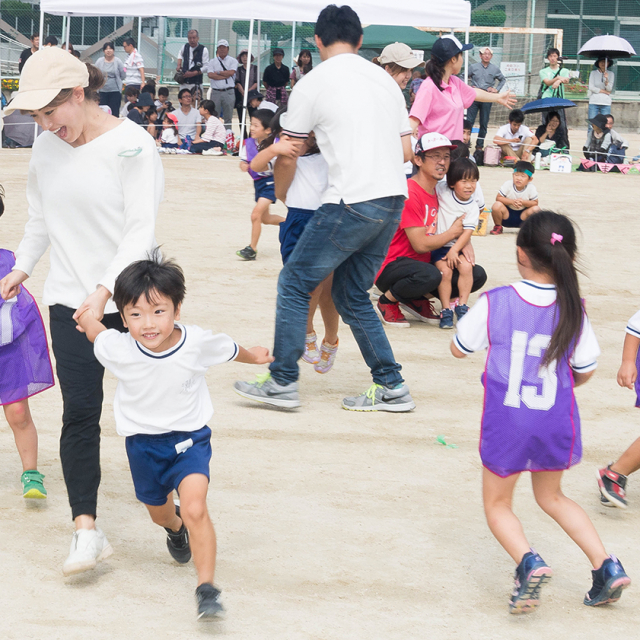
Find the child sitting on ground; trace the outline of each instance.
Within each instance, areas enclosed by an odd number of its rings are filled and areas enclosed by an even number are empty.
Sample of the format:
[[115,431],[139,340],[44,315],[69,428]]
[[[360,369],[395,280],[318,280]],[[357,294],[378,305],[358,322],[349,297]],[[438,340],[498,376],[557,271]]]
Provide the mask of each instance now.
[[469,148],[470,144],[471,137],[473,125],[469,120],[465,119],[463,121],[463,133],[462,142]]
[[138,99],[128,113],[127,117],[137,124],[145,127],[148,123],[147,117],[147,113],[152,106],[153,108],[153,99],[149,93],[141,93],[138,97]]
[[204,100],[200,103],[199,112],[205,123],[205,130],[202,136],[196,136],[191,146],[191,153],[201,153],[210,152],[205,155],[223,155],[222,149],[224,148],[226,136],[226,130],[216,111],[214,102],[210,100]]
[[[94,344],[95,355],[101,364],[112,372],[118,380],[114,402],[116,428],[119,434],[126,437],[125,445],[137,498],[145,504],[153,521],[166,529],[168,551],[177,562],[186,563],[193,556],[198,578],[196,593],[199,619],[214,618],[224,613],[219,590],[213,586],[216,555],[216,535],[206,505],[211,453],[211,430],[206,424],[212,417],[213,409],[205,378],[208,367],[234,360],[250,364],[264,364],[273,361],[265,347],[242,348],[225,334],[213,335],[211,331],[179,324],[181,306],[185,293],[184,273],[174,262],[162,258],[157,248],[148,259],[135,262],[124,269],[115,282],[113,299],[130,333],[108,330],[88,308],[77,320],[80,328]],[[174,505],[173,490],[179,491],[180,505]]]
[[157,94],[157,98],[154,103],[157,109],[160,110],[166,108],[168,101],[169,95],[169,91],[167,87],[159,87]]
[[509,122],[498,129],[493,141],[494,144],[501,147],[501,158],[516,156],[523,160],[529,160],[531,154],[532,142],[534,134],[530,129],[523,124],[525,117],[523,112],[519,109],[513,109],[509,115]]
[[146,114],[147,119],[147,123],[146,128],[149,134],[157,141],[158,137],[158,129],[157,124],[158,114],[155,106],[153,105],[149,107],[149,108]]
[[440,321],[440,329],[452,329],[454,312],[450,307],[453,271],[457,269],[459,273],[458,287],[459,291],[459,300],[455,307],[455,315],[459,321],[467,312],[469,308],[467,304],[473,283],[473,266],[461,253],[463,248],[469,243],[471,236],[477,225],[479,217],[479,207],[474,195],[479,178],[478,166],[467,158],[461,158],[450,164],[445,181],[439,182],[436,186],[439,207],[437,222],[437,233],[442,234],[449,230],[457,219],[464,216],[462,233],[455,241],[451,241],[440,248],[431,251],[431,262],[442,272],[442,279],[437,291],[442,305]]
[[532,182],[535,169],[532,163],[525,161],[518,161],[514,167],[512,179],[503,184],[491,209],[492,217],[495,225],[489,234],[498,235],[503,233],[503,227],[514,228],[520,228],[522,222],[534,213],[540,211],[538,204],[538,193]]
[[628,148],[628,143],[618,132],[613,129],[614,122],[615,122],[614,118],[611,114],[607,114],[606,117],[607,123],[606,127],[611,135],[612,143],[609,149],[609,153],[607,161],[614,164],[621,164],[625,162],[626,151]]
[[160,139],[157,143],[164,152],[174,152],[180,146],[181,142],[178,131],[178,118],[172,113],[165,113],[162,125],[163,127],[162,133]]
[[121,118],[126,118],[130,110],[137,101],[140,94],[139,88],[131,86],[126,86],[124,93],[124,97],[125,101],[120,111],[119,116]]
[[589,160],[597,162],[607,162],[609,151],[612,144],[612,137],[611,133],[607,128],[607,117],[602,114],[597,114],[587,122],[593,127],[588,134],[586,143],[583,149],[584,157]]

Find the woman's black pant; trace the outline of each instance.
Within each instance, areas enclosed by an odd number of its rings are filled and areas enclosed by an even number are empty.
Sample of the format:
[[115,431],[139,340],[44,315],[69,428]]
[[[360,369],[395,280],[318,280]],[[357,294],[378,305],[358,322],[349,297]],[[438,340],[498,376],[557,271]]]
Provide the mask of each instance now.
[[[405,303],[422,298],[429,294],[438,297],[437,289],[442,279],[442,273],[432,264],[405,257],[400,257],[386,266],[375,283],[379,290],[385,293],[389,290],[395,299]],[[488,279],[485,271],[480,265],[474,265],[472,272],[473,276],[472,292],[482,288]],[[451,299],[457,298],[459,294],[458,287],[459,271],[455,269],[452,276],[452,290]]]
[[[103,399],[103,383],[104,369],[95,357],[92,343],[76,329],[76,323],[72,317],[76,310],[60,305],[49,307],[52,345],[63,401],[63,423],[60,441],[60,456],[73,519],[82,514],[96,516],[97,506],[97,494],[101,476],[100,465],[100,422]],[[102,321],[107,328],[125,331],[120,315],[115,313],[105,315]]]
[[106,105],[110,107],[113,116],[119,117],[119,113],[121,105],[121,100],[122,96],[121,92],[104,92],[100,91],[99,96],[100,100],[99,105]]

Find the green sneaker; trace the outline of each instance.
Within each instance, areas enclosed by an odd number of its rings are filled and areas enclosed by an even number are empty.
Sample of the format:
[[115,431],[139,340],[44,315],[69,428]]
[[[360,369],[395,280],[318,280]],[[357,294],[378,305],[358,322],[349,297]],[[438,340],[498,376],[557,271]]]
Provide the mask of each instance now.
[[23,487],[23,497],[27,499],[47,499],[47,492],[43,484],[43,480],[45,476],[36,470],[27,470],[21,475],[21,480]]

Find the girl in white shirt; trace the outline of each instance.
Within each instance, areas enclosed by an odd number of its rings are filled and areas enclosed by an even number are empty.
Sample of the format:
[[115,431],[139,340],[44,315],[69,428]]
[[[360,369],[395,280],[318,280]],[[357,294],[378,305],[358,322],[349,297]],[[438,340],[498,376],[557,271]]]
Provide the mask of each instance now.
[[201,137],[197,135],[192,144],[191,149],[191,153],[201,153],[213,149],[220,150],[214,155],[222,155],[222,150],[225,146],[226,134],[226,130],[216,111],[214,102],[210,100],[203,100],[200,105],[199,112],[206,124],[205,130]]
[[180,146],[181,142],[177,127],[178,123],[177,117],[171,113],[165,113],[163,121],[163,128],[160,140],[158,143],[160,147],[166,151],[172,149],[176,149]]

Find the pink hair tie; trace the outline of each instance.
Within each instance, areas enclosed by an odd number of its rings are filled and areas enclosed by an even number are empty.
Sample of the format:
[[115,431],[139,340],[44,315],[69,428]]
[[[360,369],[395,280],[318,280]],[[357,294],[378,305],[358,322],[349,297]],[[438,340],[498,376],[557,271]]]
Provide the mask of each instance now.
[[559,234],[553,233],[551,235],[551,239],[550,241],[553,246],[556,242],[560,242],[561,243],[563,239],[563,236]]

